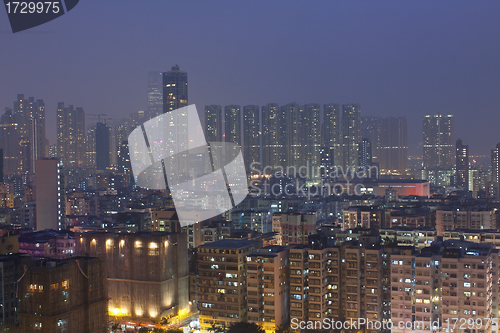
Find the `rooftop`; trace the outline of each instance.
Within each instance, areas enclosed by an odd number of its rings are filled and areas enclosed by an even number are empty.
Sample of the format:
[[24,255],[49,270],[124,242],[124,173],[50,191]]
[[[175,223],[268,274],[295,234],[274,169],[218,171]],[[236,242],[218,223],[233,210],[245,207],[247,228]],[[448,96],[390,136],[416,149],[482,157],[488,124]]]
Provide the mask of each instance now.
[[201,248],[208,248],[229,249],[237,249],[249,247],[254,245],[254,242],[250,241],[247,239],[224,239],[218,241],[204,244],[199,246]]

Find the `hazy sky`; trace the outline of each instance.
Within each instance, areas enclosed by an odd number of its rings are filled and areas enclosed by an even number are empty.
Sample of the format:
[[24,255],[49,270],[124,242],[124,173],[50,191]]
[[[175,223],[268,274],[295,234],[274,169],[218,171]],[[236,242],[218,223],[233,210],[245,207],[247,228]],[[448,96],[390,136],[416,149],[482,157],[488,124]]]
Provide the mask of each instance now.
[[0,108],[11,107],[17,93],[45,99],[47,111],[47,137],[54,144],[56,106],[59,101],[83,107],[87,113],[106,113],[117,119],[134,111],[147,109],[147,73],[151,70],[169,70],[175,63],[188,72],[190,104],[195,103],[200,111],[207,104],[265,104],[270,102],[285,103],[360,103],[363,115],[407,116],[409,126],[409,140],[413,147],[422,140],[422,116],[426,113],[451,113],[455,115],[455,135],[470,145],[471,155],[486,154],[500,141],[500,2],[496,1],[266,1],[136,1],[128,0],[112,1],[82,0],[71,12],[51,22],[24,32],[12,34],[5,10],[0,9]]

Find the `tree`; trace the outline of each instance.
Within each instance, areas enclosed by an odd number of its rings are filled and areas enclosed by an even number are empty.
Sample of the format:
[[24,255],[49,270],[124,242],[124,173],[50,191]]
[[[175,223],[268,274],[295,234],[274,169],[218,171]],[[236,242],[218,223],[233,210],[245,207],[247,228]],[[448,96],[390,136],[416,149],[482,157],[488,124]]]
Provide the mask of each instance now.
[[265,330],[260,326],[254,323],[238,322],[230,325],[226,333],[265,333]]
[[167,329],[167,331],[161,328],[154,328],[153,331],[155,333],[165,333],[169,331]]
[[159,322],[160,325],[164,326],[169,324],[169,318],[166,317],[162,317]]
[[226,328],[223,324],[223,326],[215,325],[217,324],[212,324],[212,325],[208,330],[209,332],[214,333],[226,333]]
[[278,333],[294,333],[295,331],[290,327],[279,326],[276,330],[275,332]]
[[164,332],[166,333],[183,333],[183,329],[177,328],[175,329],[169,329]]
[[114,323],[111,327],[113,333],[114,332],[120,328],[120,324],[118,322]]

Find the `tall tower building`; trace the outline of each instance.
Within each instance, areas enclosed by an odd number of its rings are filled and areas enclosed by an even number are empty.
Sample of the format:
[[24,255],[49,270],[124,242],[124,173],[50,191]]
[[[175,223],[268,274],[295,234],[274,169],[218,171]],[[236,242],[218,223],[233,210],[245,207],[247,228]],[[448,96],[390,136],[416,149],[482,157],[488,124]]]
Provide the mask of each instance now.
[[148,96],[147,101],[148,105],[147,112],[147,118],[153,118],[163,113],[163,73],[159,71],[150,71],[148,74]]
[[13,121],[17,124],[18,130],[17,136],[19,148],[18,166],[17,171],[24,173],[35,173],[35,163],[36,159],[45,157],[46,144],[45,131],[45,105],[43,100],[36,100],[32,96],[25,100],[23,94],[18,94],[17,99],[14,103]]
[[264,167],[270,167],[285,166],[283,162],[285,158],[285,129],[284,122],[285,118],[278,104],[274,103],[270,103],[262,107],[262,158]]
[[61,204],[65,202],[64,193],[64,183],[62,178],[60,164],[57,159],[43,159],[36,161],[35,189],[36,211],[36,230],[42,230],[47,229],[60,230],[63,225],[64,213],[65,205]]
[[243,107],[243,155],[247,172],[251,172],[252,163],[261,163],[261,149],[260,140],[261,136],[260,127],[260,109],[258,105],[248,105]]
[[91,169],[96,167],[96,126],[93,126],[87,129],[87,131],[85,145],[86,148],[85,153],[85,167]]
[[380,165],[380,174],[394,174],[403,175],[406,173],[408,148],[407,141],[407,124],[405,116],[396,118],[392,117],[388,117],[386,118],[380,118],[378,122],[379,128],[377,131],[378,135],[377,141],[377,145],[372,143],[372,150],[377,157],[375,161]]
[[98,170],[104,170],[110,166],[110,148],[109,150],[110,133],[108,125],[104,123],[98,122],[96,125],[95,135],[96,137],[96,150],[95,148],[96,154],[96,166]]
[[188,105],[188,93],[187,72],[181,71],[178,65],[171,67],[171,71],[165,72],[163,74],[163,113],[174,110],[184,107]]
[[225,125],[225,139],[224,141],[228,142],[232,142],[241,145],[241,114],[239,105],[229,105],[225,107],[225,117],[224,121]]
[[360,104],[346,104],[342,106],[343,111],[342,120],[343,151],[343,167],[345,171],[349,170],[356,169],[358,165],[358,144],[361,140],[360,127]]
[[19,163],[20,152],[18,124],[16,122],[11,108],[6,108],[4,115],[3,114],[1,118],[0,131],[0,145],[3,150],[4,154],[4,174],[13,174],[18,171]]
[[330,150],[329,156],[333,157],[333,164],[336,166],[342,166],[342,157],[340,125],[340,108],[339,104],[334,104],[330,103],[323,106],[324,110],[323,115],[323,128],[324,142],[325,150]]
[[448,169],[453,167],[454,163],[454,156],[453,152],[454,146],[454,123],[452,114],[445,115],[439,114],[432,115],[425,115],[423,119],[423,165],[424,169]]
[[464,190],[468,190],[469,186],[469,176],[468,145],[463,145],[462,140],[458,139],[456,142],[456,180],[455,185],[464,189]]
[[73,105],[66,106],[65,108],[64,103],[60,102],[57,109],[57,143],[58,157],[65,168],[81,168],[85,166],[85,138],[86,134],[85,127],[85,114],[83,108],[79,107],[74,109]]
[[205,108],[205,134],[207,142],[223,142],[223,130],[222,128],[223,124],[222,109],[220,105],[206,105]]
[[488,196],[493,197],[498,197],[500,193],[499,189],[500,179],[500,143],[498,143],[495,148],[491,152],[491,158],[490,177],[490,181],[488,187]]
[[24,94],[18,94],[15,102],[14,103],[14,112],[13,116],[14,120],[18,125],[19,153],[18,166],[17,171],[21,173],[25,173],[29,171],[29,145],[29,121],[30,117],[28,114],[28,101],[24,99]]
[[363,138],[361,142],[360,140],[359,147],[359,153],[358,151],[359,158],[359,162],[358,166],[364,168],[364,170],[369,170],[372,164],[372,147],[370,142],[369,139]]
[[43,100],[40,99],[35,102],[34,107],[34,113],[30,116],[32,117],[31,124],[31,138],[33,143],[31,153],[32,167],[35,168],[35,160],[40,159],[46,158],[46,144],[45,119],[45,104]]
[[[305,134],[303,146],[304,147],[305,159],[309,162],[310,166],[316,169],[320,166],[321,162],[320,150],[321,142],[321,129],[320,125],[321,119],[321,108],[320,104],[312,103],[304,105],[303,122],[303,130]],[[319,173],[315,172],[314,174],[316,175]]]
[[[163,113],[165,113],[188,106],[188,93],[187,72],[181,71],[178,65],[172,67],[171,71],[163,73]],[[177,146],[177,151],[181,152],[177,158],[170,165],[165,167],[171,170],[165,170],[166,172],[179,175],[188,172],[188,164],[189,158],[187,153],[188,149],[189,136],[188,129],[188,116],[186,112],[182,113],[176,113],[174,117],[170,119],[171,123],[170,125],[175,127],[175,137],[170,143]]]
[[280,107],[280,113],[283,118],[281,132],[284,140],[283,143],[283,154],[281,166],[285,167],[293,167],[298,172],[299,168],[306,163],[304,125],[304,109],[296,103],[291,103]]

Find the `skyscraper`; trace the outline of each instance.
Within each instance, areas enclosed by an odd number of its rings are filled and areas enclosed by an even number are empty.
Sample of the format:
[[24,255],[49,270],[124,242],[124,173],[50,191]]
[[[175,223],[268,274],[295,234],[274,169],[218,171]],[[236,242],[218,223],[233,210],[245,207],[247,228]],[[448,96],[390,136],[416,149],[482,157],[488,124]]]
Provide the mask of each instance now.
[[345,171],[349,170],[356,169],[358,165],[358,144],[361,140],[360,129],[360,104],[346,104],[342,106],[343,111],[342,120],[343,151],[343,167]]
[[110,137],[109,129],[108,125],[104,123],[98,122],[96,125],[95,136],[96,134],[96,166],[98,170],[104,170],[110,166],[110,151],[109,147],[110,147],[109,143]]
[[223,127],[222,129],[223,124],[222,109],[220,105],[206,105],[205,108],[205,134],[207,142],[223,142]]
[[296,172],[299,170],[300,166],[305,165],[307,157],[305,153],[305,138],[304,131],[305,129],[303,124],[304,118],[304,109],[296,103],[290,103],[280,107],[280,113],[284,119],[281,122],[282,129],[280,131],[284,140],[282,144],[284,154],[280,165],[284,167],[294,167]]
[[[320,104],[312,103],[304,105],[303,122],[303,132],[305,132],[304,140],[303,144],[306,162],[308,161],[311,166],[316,169],[320,166],[321,162],[320,150],[321,142],[321,129],[320,125],[321,119],[321,108]],[[313,173],[316,175],[319,173]]]
[[225,107],[225,116],[224,120],[225,128],[225,140],[223,141],[236,143],[241,146],[241,114],[239,105],[229,105]]
[[13,123],[17,124],[17,137],[19,149],[17,171],[23,173],[35,173],[35,161],[40,158],[44,158],[46,149],[45,126],[45,105],[43,100],[36,100],[32,97],[25,99],[23,94],[18,94],[17,99],[14,103],[14,112],[12,118]]
[[58,157],[65,168],[82,168],[85,164],[85,138],[86,134],[85,127],[85,114],[83,108],[77,107],[75,110],[72,105],[65,107],[63,102],[59,102],[57,110],[57,143]]
[[[172,67],[171,71],[163,73],[163,113],[165,113],[188,106],[188,92],[187,73],[183,71],[177,65]],[[170,142],[171,145],[177,145],[176,151],[183,152],[168,166],[166,166],[165,172],[178,175],[188,172],[188,163],[189,159],[187,155],[189,138],[188,127],[188,116],[186,111],[182,113],[176,113],[175,116],[170,118],[170,126],[175,126],[175,133],[174,137]]]
[[260,155],[261,148],[260,141],[261,135],[260,128],[260,109],[258,105],[248,105],[243,107],[243,155],[247,172],[251,172],[251,165],[256,162],[260,162],[261,154]]
[[490,177],[490,181],[488,185],[488,197],[498,197],[500,193],[499,189],[500,179],[500,143],[498,143],[495,148],[491,150],[491,156]]
[[284,166],[285,152],[285,138],[284,131],[285,127],[283,123],[285,118],[278,104],[274,103],[270,103],[262,107],[262,158],[264,167],[271,167]]
[[148,97],[147,104],[148,102],[147,115],[148,118],[153,118],[163,113],[163,73],[159,71],[150,71],[148,74]]
[[177,109],[188,105],[188,95],[187,72],[181,71],[178,65],[171,67],[171,71],[165,72],[163,74],[163,113]]
[[462,140],[458,139],[456,142],[456,180],[455,185],[467,191],[469,187],[469,176],[468,145],[463,145]]
[[359,158],[359,162],[358,166],[364,168],[364,170],[368,170],[371,167],[372,163],[372,147],[370,142],[369,139],[364,138],[360,141],[359,146],[359,153],[358,151]]
[[4,170],[5,174],[13,174],[17,172],[19,167],[19,162],[20,152],[18,124],[16,122],[11,108],[6,108],[5,113],[1,118],[0,131],[0,145],[3,150],[4,154]]
[[333,153],[329,152],[328,156],[333,157],[333,164],[336,166],[341,166],[342,160],[341,138],[340,127],[340,108],[339,104],[330,103],[323,106],[324,110],[323,115],[323,130],[324,142],[325,150],[333,151]]
[[378,124],[379,124],[377,145],[372,143],[372,151],[374,151],[377,157],[375,161],[379,164],[381,174],[396,174],[403,175],[406,173],[407,163],[407,153],[408,149],[407,140],[407,126],[406,117],[399,117],[397,118],[391,117],[380,118]]
[[87,168],[91,168],[91,169],[96,167],[96,126],[93,126],[87,129],[85,145],[86,149],[85,150],[85,167]]
[[453,167],[454,163],[453,155],[454,143],[454,123],[452,114],[445,115],[439,114],[434,115],[425,115],[423,119],[423,165],[424,169],[448,169]]

